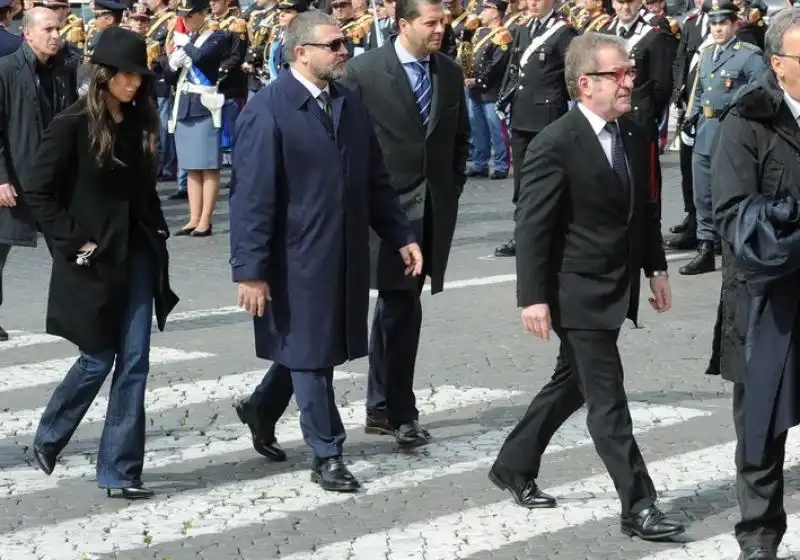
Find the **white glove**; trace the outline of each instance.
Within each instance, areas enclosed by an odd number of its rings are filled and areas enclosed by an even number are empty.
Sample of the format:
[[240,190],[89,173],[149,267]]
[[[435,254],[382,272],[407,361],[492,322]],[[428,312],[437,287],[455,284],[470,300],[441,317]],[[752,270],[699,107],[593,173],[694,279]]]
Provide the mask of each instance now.
[[191,61],[186,53],[181,49],[177,49],[170,55],[169,62],[169,67],[174,71],[180,70],[179,69],[184,66],[186,60]]
[[694,139],[684,132],[681,132],[680,135],[681,140],[683,144],[690,147],[694,145]]
[[182,66],[187,69],[189,69],[192,67],[193,63],[192,59],[191,59],[187,54],[182,62]]
[[189,44],[190,40],[188,35],[180,32],[175,32],[173,36],[173,42],[176,47],[182,47]]

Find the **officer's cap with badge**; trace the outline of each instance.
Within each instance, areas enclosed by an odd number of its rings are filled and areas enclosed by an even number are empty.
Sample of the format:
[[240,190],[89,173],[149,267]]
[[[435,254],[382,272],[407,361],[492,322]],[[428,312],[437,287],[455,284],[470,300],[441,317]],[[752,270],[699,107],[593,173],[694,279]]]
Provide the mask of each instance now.
[[93,14],[97,17],[112,14],[122,14],[127,8],[125,5],[115,0],[95,0],[94,5]]
[[[70,8],[69,2],[65,0],[45,0],[40,4],[44,7],[49,9]],[[11,5],[13,2],[9,0],[8,5]],[[3,2],[0,2],[0,7],[3,7]]]
[[484,0],[482,3],[483,7],[496,8],[500,14],[504,14],[507,10],[508,6],[508,1],[504,0]]
[[181,0],[181,1],[176,10],[179,16],[187,16],[202,11],[210,9],[210,0]]
[[151,19],[153,14],[151,10],[148,5],[143,2],[139,2],[134,4],[130,14],[129,18],[138,20],[147,21]]
[[708,6],[707,11],[710,23],[721,23],[725,21],[732,20],[734,21],[738,19],[738,8],[732,0],[706,0],[704,3],[704,8]]
[[278,9],[282,11],[295,11],[299,13],[306,12],[308,9],[308,4],[306,0],[281,0],[278,5]]

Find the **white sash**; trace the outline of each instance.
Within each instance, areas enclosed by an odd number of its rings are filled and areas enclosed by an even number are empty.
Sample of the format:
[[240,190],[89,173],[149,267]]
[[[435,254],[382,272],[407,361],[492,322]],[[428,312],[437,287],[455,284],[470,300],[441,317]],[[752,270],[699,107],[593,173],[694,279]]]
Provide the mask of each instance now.
[[691,73],[698,64],[702,55],[702,51],[709,45],[714,42],[713,36],[709,33],[705,38],[701,44],[694,53],[689,66],[689,73]]
[[544,33],[533,39],[524,52],[520,60],[520,68],[524,67],[530,57],[537,48],[543,44],[557,31],[567,25],[564,20],[560,20],[551,19],[548,24],[548,28]]
[[630,55],[634,49],[639,42],[651,32],[653,31],[654,27],[645,24],[641,22],[637,26],[636,30],[633,36],[626,40],[627,48]]
[[[188,76],[189,68],[184,66],[182,69],[177,82],[171,117],[168,123],[168,133],[174,133],[177,121],[177,117],[179,102],[183,92]],[[199,36],[195,42],[193,43],[195,47],[200,48],[210,36],[213,32],[213,30],[207,30]]]

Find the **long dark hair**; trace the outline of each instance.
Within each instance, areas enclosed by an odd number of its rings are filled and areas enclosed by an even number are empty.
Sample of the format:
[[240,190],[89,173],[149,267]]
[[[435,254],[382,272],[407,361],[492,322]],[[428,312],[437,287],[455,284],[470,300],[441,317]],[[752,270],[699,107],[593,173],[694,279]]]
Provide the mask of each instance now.
[[[94,153],[98,166],[103,167],[114,157],[115,131],[113,118],[108,108],[107,96],[109,95],[108,82],[116,73],[116,69],[104,65],[88,64],[87,71],[89,79],[88,90],[86,94],[86,109],[89,118],[90,150]],[[141,85],[137,91],[126,116],[132,117],[142,129],[141,149],[147,166],[155,173],[158,160],[157,143],[159,132],[159,120],[154,95],[154,83],[151,77],[143,76]]]

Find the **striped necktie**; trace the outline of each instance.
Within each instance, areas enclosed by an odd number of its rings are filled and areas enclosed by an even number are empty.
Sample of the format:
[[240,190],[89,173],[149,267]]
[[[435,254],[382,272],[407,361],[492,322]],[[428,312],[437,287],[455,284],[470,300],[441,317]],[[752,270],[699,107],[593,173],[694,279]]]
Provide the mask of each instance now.
[[626,191],[630,190],[630,180],[625,151],[624,146],[618,125],[615,121],[614,123],[607,123],[604,128],[611,135],[612,141],[612,167]]
[[431,82],[426,70],[424,63],[420,62],[412,62],[411,65],[414,69],[416,73],[416,80],[413,91],[419,111],[423,127],[427,127],[430,117],[432,94]]

